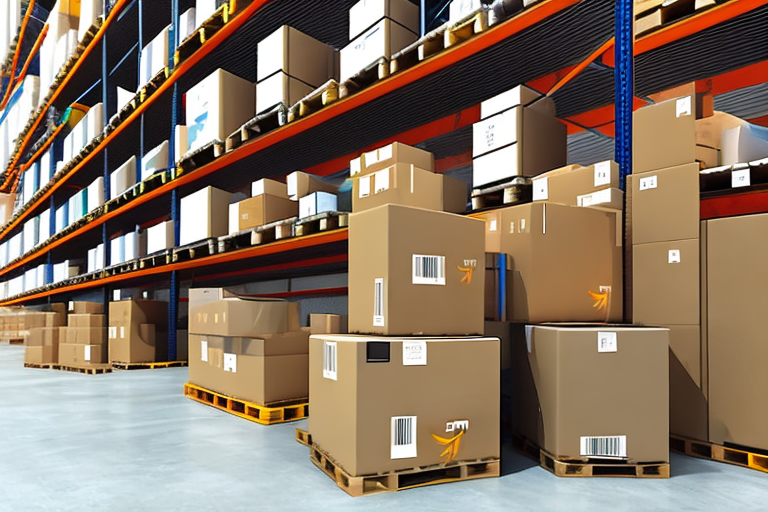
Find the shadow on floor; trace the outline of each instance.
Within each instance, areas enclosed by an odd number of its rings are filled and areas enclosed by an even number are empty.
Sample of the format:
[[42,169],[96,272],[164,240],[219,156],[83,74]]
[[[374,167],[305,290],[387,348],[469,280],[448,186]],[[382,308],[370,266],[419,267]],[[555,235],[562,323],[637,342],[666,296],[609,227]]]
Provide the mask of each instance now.
[[502,445],[501,460],[501,476],[517,473],[525,470],[540,466],[537,462],[522,453],[513,447],[511,442],[507,442]]
[[670,455],[670,474],[672,478],[683,476],[699,474],[715,473],[719,471],[719,466],[729,466],[729,464],[722,463],[710,460],[702,459],[671,452]]

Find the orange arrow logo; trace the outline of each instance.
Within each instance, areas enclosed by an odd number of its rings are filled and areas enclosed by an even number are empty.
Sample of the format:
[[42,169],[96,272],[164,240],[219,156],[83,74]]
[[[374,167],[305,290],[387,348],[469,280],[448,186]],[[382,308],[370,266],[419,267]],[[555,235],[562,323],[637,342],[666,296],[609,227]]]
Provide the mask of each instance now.
[[592,308],[596,308],[599,310],[605,309],[607,306],[610,292],[606,291],[602,293],[596,293],[588,291],[589,294],[595,302]]
[[436,441],[442,445],[446,446],[445,450],[439,456],[444,457],[443,464],[451,463],[457,456],[460,446],[461,437],[462,437],[466,431],[462,430],[455,436],[449,439],[432,434],[431,435]]
[[472,279],[473,275],[473,268],[475,267],[469,266],[465,267],[457,266],[458,270],[465,273],[460,282],[462,283],[466,283],[467,285],[471,284]]

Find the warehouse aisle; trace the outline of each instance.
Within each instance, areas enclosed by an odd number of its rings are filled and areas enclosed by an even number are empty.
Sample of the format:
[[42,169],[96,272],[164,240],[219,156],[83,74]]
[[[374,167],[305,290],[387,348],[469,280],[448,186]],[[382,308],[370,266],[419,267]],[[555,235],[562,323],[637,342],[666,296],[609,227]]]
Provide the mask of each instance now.
[[507,451],[504,478],[421,488],[398,493],[351,499],[309,462],[307,449],[293,441],[294,428],[307,422],[265,427],[236,418],[184,398],[181,389],[187,375],[187,368],[117,373],[94,376],[22,368],[24,347],[0,345],[0,511],[161,510],[165,511],[220,510],[569,510],[762,510],[768,497],[768,476],[749,470],[672,455],[672,479],[665,481],[620,479],[557,479],[519,454]]

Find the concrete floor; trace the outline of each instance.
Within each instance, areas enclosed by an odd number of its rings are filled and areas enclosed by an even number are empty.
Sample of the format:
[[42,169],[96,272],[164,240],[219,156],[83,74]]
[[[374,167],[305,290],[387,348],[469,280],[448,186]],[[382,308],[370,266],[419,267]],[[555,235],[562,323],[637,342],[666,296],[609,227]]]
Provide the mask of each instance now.
[[182,388],[187,376],[187,368],[125,372],[94,376],[23,368],[23,347],[0,344],[0,511],[87,510],[131,511],[254,510],[555,510],[579,511],[664,510],[765,510],[768,499],[768,475],[728,465],[673,455],[671,480],[609,479],[558,479],[514,451],[504,450],[503,478],[434,486],[352,499],[310,463],[307,449],[294,441],[294,428],[307,426],[304,422],[263,427],[184,398]]

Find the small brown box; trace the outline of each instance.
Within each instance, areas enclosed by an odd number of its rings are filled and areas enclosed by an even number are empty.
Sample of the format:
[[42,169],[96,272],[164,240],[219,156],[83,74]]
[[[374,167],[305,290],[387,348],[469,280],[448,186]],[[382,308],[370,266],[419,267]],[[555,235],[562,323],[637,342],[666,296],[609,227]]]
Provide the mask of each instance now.
[[239,213],[238,228],[240,231],[264,225],[273,222],[294,217],[298,215],[298,203],[287,198],[268,194],[261,194],[261,195],[243,200],[239,204]]
[[68,317],[68,327],[105,327],[105,315],[101,314],[70,314]]

